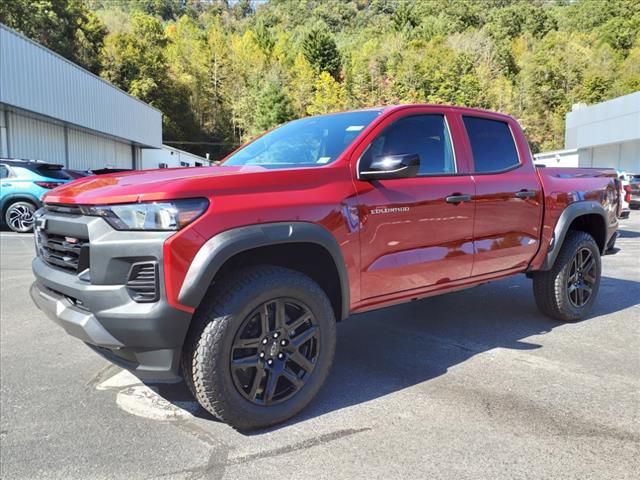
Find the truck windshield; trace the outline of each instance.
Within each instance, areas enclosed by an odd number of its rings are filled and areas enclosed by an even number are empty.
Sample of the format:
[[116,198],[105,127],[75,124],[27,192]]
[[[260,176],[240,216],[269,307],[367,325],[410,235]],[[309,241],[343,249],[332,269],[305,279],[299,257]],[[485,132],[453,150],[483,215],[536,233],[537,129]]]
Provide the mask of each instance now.
[[311,117],[295,120],[269,132],[243,147],[225,160],[223,165],[230,166],[258,165],[268,168],[283,168],[321,166],[335,161],[362,131],[380,114],[382,110],[366,110]]

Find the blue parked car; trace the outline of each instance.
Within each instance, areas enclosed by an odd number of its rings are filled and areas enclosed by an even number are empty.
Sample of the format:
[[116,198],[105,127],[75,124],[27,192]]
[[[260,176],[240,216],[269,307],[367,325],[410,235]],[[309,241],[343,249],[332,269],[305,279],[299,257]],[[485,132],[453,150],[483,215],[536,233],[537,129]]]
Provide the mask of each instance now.
[[0,221],[8,226],[13,231],[23,233],[33,230],[34,213],[41,205],[41,199],[44,194],[51,189],[79,177],[73,172],[64,170],[61,165],[32,161],[0,159],[0,210],[1,214]]

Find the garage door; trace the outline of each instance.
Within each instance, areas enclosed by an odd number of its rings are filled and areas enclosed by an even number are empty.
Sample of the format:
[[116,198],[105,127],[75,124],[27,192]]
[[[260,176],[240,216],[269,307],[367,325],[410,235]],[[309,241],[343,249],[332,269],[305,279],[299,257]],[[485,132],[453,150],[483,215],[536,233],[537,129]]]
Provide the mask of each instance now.
[[41,160],[61,164],[65,163],[65,151],[64,126],[21,115],[14,112],[7,112],[8,120],[8,153],[11,158]]
[[69,168],[82,170],[91,169],[114,168],[133,168],[131,145],[70,128],[68,132],[69,164]]

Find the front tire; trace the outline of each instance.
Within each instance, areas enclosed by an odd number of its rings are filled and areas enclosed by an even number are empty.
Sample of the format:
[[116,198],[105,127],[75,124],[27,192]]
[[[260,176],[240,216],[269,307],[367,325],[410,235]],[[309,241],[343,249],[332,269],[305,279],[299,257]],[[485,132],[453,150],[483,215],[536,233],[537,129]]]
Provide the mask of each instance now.
[[182,366],[186,384],[203,408],[223,421],[240,430],[248,430],[262,428],[282,422],[297,414],[314,398],[328,375],[334,356],[336,339],[335,318],[332,306],[324,291],[310,278],[298,272],[280,267],[262,266],[243,270],[218,282],[221,286],[212,288],[195,313],[192,326],[185,342]]
[[568,322],[580,320],[588,314],[594,303],[599,287],[601,275],[601,261],[599,248],[594,239],[587,233],[580,231],[569,231],[556,260],[551,270],[535,273],[533,277],[533,286],[535,299],[538,307],[545,314],[558,320]]
[[8,206],[5,212],[5,222],[12,231],[19,233],[27,233],[33,230],[34,219],[34,215],[36,208],[32,203],[25,201],[17,201]]

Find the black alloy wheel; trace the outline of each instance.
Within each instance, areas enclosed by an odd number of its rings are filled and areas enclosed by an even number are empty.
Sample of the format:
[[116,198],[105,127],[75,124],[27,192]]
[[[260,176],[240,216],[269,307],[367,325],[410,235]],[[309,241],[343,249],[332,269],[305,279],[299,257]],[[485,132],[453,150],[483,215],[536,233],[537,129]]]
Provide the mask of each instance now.
[[567,290],[570,303],[575,307],[580,308],[587,304],[592,296],[597,274],[596,261],[590,249],[586,248],[581,248],[576,252],[571,265],[567,282]]
[[581,231],[570,230],[566,236],[551,270],[533,272],[533,284],[536,303],[540,310],[547,315],[561,321],[575,321],[585,318],[592,308],[598,293],[601,276],[601,268],[600,247],[589,233]]
[[334,356],[336,344],[335,310],[325,291],[313,280],[301,272],[277,266],[257,265],[236,269],[215,282],[194,314],[182,353],[182,372],[187,386],[203,408],[221,420],[240,430],[252,430],[269,426],[285,421],[300,412],[315,397],[328,375]]
[[235,338],[232,346],[231,367],[234,384],[243,397],[255,404],[268,406],[282,402],[294,396],[303,386],[315,367],[315,362],[320,352],[320,339],[318,325],[310,309],[300,301],[290,298],[278,298],[264,303],[249,314],[242,324]]

